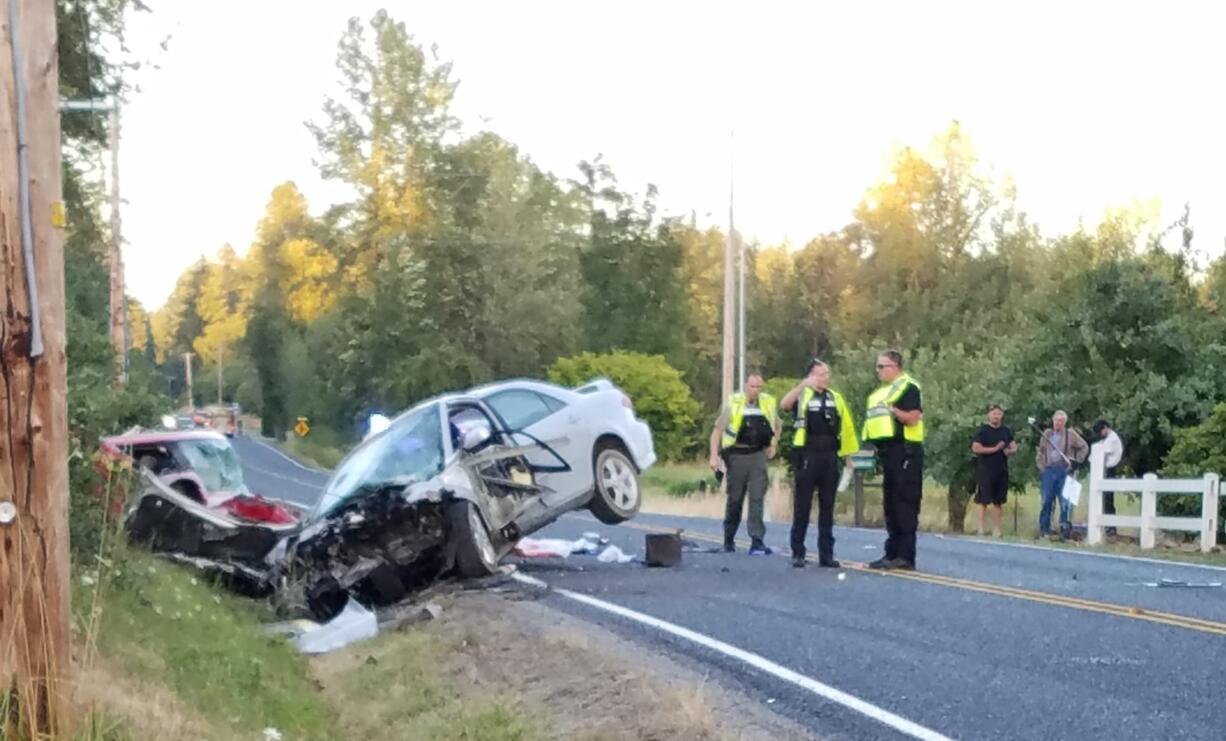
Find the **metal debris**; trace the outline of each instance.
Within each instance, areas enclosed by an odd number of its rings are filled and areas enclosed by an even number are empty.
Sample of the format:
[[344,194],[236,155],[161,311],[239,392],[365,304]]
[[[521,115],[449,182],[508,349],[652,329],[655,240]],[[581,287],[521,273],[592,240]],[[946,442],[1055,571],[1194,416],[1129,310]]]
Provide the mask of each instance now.
[[1164,578],[1156,582],[1146,582],[1142,583],[1144,586],[1154,588],[1222,588],[1223,582],[1191,582],[1182,580],[1168,579]]

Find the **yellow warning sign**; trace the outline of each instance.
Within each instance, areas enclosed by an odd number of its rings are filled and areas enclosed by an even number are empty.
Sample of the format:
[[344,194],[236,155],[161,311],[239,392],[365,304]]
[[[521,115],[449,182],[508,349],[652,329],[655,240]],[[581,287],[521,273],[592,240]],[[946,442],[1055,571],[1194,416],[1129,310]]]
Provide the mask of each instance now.
[[294,432],[301,438],[306,436],[309,432],[310,428],[306,417],[298,417],[296,425],[294,427]]

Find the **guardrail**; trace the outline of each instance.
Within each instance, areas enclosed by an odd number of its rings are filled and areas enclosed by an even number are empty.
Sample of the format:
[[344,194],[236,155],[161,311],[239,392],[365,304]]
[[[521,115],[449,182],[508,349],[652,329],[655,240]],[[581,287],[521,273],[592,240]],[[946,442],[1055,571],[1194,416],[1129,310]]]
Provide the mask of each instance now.
[[[1105,479],[1105,465],[1106,449],[1101,445],[1094,445],[1091,451],[1088,509],[1087,543],[1094,545],[1103,543],[1105,527],[1135,527],[1140,529],[1140,545],[1142,549],[1154,549],[1157,530],[1200,532],[1200,551],[1209,553],[1215,545],[1220,491],[1219,474],[1207,473],[1200,479],[1160,479],[1150,472],[1141,478]],[[1164,494],[1201,494],[1202,511],[1200,517],[1158,517],[1157,512],[1157,497]],[[1104,515],[1102,509],[1102,494],[1106,491],[1120,493],[1140,493],[1142,506],[1140,516]]]

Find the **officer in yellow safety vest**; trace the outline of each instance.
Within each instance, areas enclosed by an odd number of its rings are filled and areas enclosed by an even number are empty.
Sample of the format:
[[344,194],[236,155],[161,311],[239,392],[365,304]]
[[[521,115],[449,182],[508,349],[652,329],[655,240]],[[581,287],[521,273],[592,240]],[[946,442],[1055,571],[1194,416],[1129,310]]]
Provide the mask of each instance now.
[[746,378],[744,393],[733,394],[726,402],[710,438],[710,466],[717,472],[726,464],[726,489],[727,503],[724,524],[724,551],[735,552],[735,537],[740,525],[744,501],[747,494],[749,500],[748,531],[751,538],[750,555],[770,555],[772,551],[765,544],[764,504],[768,485],[767,462],[774,457],[781,428],[777,402],[773,396],[762,391],[763,381],[761,374],[754,372]]
[[914,570],[916,561],[916,537],[922,494],[924,451],[923,447],[924,431],[920,384],[903,370],[902,353],[889,349],[879,356],[876,363],[877,374],[883,385],[871,393],[867,399],[863,438],[876,447],[883,470],[883,502],[887,533],[884,556],[869,564],[870,568]]
[[815,488],[818,495],[818,544],[819,562],[822,567],[837,568],[841,565],[833,556],[833,521],[835,498],[840,475],[839,457],[844,457],[846,468],[853,465],[850,455],[859,450],[853,416],[842,395],[829,387],[830,369],[823,361],[815,359],[809,363],[804,380],[783,397],[779,405],[784,412],[794,410],[795,428],[793,439],[795,473],[793,519],[791,534],[792,566],[799,568],[805,567],[805,542]]

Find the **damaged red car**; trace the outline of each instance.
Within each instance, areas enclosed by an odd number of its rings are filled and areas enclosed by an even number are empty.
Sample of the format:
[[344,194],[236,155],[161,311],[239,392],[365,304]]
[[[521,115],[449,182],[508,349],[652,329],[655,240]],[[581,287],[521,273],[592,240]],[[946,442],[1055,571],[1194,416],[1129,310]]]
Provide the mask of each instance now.
[[240,460],[225,436],[208,430],[163,431],[147,431],[139,430],[102,440],[102,453],[112,460],[127,460],[138,470],[147,470],[171,489],[206,508],[216,510],[245,521],[281,525],[298,523],[300,513],[286,503],[254,494],[245,486]]

